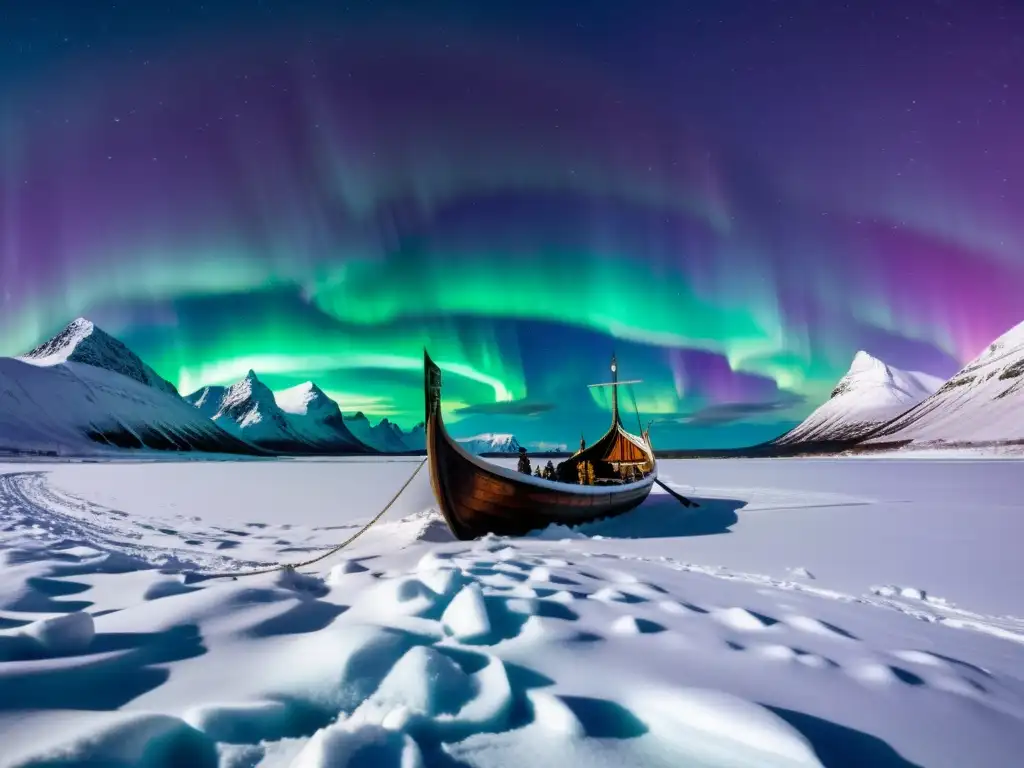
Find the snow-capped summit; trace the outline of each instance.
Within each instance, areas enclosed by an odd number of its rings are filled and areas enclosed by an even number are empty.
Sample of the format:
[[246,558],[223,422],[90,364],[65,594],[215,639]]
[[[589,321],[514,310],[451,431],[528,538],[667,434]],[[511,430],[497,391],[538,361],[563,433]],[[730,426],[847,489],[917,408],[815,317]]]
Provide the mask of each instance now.
[[942,379],[925,373],[903,371],[893,367],[864,351],[857,351],[848,371],[833,390],[830,399],[813,412],[798,426],[775,441],[775,445],[791,445],[801,443],[826,443],[852,441],[861,438],[883,424],[908,410],[936,391],[942,384]]
[[320,412],[340,412],[337,403],[329,397],[313,381],[308,381],[287,389],[274,392],[278,406],[287,413],[297,415],[308,415]]
[[945,382],[942,378],[925,373],[904,371],[888,365],[879,359],[862,350],[857,352],[849,370],[832,392],[832,398],[848,393],[858,393],[859,399],[864,405],[882,405],[891,401],[903,404],[912,404],[918,402],[936,391]]
[[39,366],[51,366],[68,362],[81,363],[121,374],[150,387],[178,396],[178,392],[174,385],[161,377],[123,343],[105,332],[87,319],[80,317],[70,323],[64,330],[18,359]]
[[520,444],[514,435],[505,433],[487,433],[465,438],[456,439],[458,443],[470,453],[479,454],[496,453],[519,454]]
[[277,404],[273,393],[257,376],[254,370],[249,370],[245,377],[225,390],[216,419],[227,415],[244,428],[263,424],[287,431],[287,424]]
[[305,441],[320,448],[336,450],[366,450],[367,446],[361,443],[350,431],[344,421],[339,405],[310,380],[293,387],[273,393],[277,404],[285,414],[293,432]]
[[907,441],[918,443],[985,443],[1024,440],[1024,323],[1020,323],[994,341],[977,357],[966,365],[930,397],[870,435],[868,444]]
[[266,447],[283,448],[301,442],[290,428],[286,415],[277,404],[273,393],[251,369],[244,378],[227,388],[207,387],[184,398],[204,413],[211,413],[213,421],[231,433],[242,436],[247,440]]

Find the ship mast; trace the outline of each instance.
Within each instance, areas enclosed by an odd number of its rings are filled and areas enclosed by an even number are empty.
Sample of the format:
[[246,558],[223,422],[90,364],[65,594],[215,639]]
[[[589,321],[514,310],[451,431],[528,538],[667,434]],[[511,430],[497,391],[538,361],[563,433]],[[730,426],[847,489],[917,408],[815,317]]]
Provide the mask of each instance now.
[[618,386],[637,383],[641,383],[643,380],[631,380],[619,382],[617,375],[618,366],[616,356],[613,354],[611,362],[611,367],[612,380],[609,382],[587,385],[592,388],[609,386],[612,387],[612,413],[613,419],[612,423],[613,427],[622,427],[618,405]]
[[617,371],[617,362],[615,354],[613,353],[610,367],[612,376],[612,400],[613,424],[619,424],[620,422],[618,407],[618,394]]

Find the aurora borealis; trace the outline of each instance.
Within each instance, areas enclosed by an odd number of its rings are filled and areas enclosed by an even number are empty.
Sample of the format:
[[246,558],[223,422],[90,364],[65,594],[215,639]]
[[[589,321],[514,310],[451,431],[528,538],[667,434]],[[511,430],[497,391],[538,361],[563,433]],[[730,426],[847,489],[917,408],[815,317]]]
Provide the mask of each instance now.
[[659,447],[740,445],[771,438],[801,419],[826,395],[860,348],[897,366],[946,376],[1024,316],[1024,9],[1019,4],[946,0],[891,2],[650,2],[208,2],[120,8],[85,1],[25,3],[0,24],[0,354],[19,354],[81,314],[118,337],[183,391],[232,382],[253,368],[276,390],[311,378],[343,405],[410,427],[422,418],[422,347],[445,369],[446,416],[456,434],[512,430],[524,444],[576,444],[581,431],[594,438],[608,420],[607,392],[585,386],[605,379],[612,350],[635,387],[636,405]]

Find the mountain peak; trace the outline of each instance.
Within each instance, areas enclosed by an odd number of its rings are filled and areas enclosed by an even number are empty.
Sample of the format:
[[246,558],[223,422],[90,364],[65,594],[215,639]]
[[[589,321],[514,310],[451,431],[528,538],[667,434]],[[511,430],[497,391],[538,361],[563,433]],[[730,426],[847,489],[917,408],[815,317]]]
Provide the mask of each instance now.
[[933,394],[943,383],[941,379],[924,373],[901,371],[862,350],[855,354],[849,370],[839,381],[827,401],[814,411],[798,426],[778,439],[776,443],[785,444],[842,441],[858,439],[877,427],[898,416]]
[[273,393],[257,376],[251,369],[245,377],[223,390],[214,420],[220,422],[223,418],[225,425],[232,424],[262,439],[291,437],[284,413],[278,406]]
[[887,364],[863,350],[859,350],[855,354],[848,373],[860,372],[864,371],[873,370],[888,369]]
[[121,374],[150,387],[178,396],[177,389],[169,382],[162,378],[123,343],[101,329],[88,319],[79,316],[52,338],[42,343],[20,358],[24,362],[46,367],[68,363],[84,364]]
[[234,393],[239,396],[252,397],[259,398],[267,394],[272,395],[271,391],[259,378],[253,370],[249,370],[245,376],[234,384],[227,388],[229,393]]
[[894,385],[894,379],[903,373],[892,368],[883,361],[860,349],[855,355],[848,371],[839,381],[831,394],[832,398],[867,388],[889,387]]
[[69,323],[64,329],[48,340],[42,343],[23,356],[23,358],[40,364],[51,365],[68,361],[79,347],[91,337],[96,336],[92,343],[100,342],[105,343],[109,340],[119,344],[116,340],[97,327],[93,322],[83,317],[79,317]]
[[83,335],[87,335],[98,329],[92,321],[80,316],[70,322],[65,329],[64,333],[75,330],[80,330]]
[[274,393],[275,400],[280,408],[289,414],[303,415],[312,412],[322,412],[340,416],[340,409],[336,403],[312,381],[308,381]]

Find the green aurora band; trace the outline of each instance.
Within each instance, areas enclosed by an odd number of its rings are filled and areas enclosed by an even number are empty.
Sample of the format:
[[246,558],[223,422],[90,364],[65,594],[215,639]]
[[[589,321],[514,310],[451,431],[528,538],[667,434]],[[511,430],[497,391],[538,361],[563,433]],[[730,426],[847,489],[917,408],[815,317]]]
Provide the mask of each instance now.
[[[512,431],[527,443],[575,443],[581,428],[592,436],[607,423],[608,393],[585,385],[605,380],[613,350],[626,376],[645,380],[624,402],[658,424],[658,444],[738,444],[779,435],[825,397],[861,347],[901,367],[946,375],[1020,318],[1019,224],[1013,197],[986,197],[994,187],[983,173],[960,185],[941,161],[986,142],[966,142],[957,129],[929,152],[914,143],[915,173],[893,159],[892,136],[854,137],[789,87],[770,90],[757,78],[722,95],[711,80],[656,75],[633,42],[606,60],[606,35],[595,51],[489,27],[486,35],[383,22],[368,11],[364,26],[338,21],[339,34],[273,29],[227,46],[167,39],[139,61],[131,50],[86,67],[45,70],[16,83],[0,115],[0,354],[20,354],[82,314],[115,334],[185,394],[207,384],[231,384],[253,369],[275,390],[313,379],[349,412],[359,410],[410,427],[422,419],[422,353],[426,347],[445,372],[445,415],[461,432]],[[702,409],[749,405],[750,430],[728,422],[687,425]],[[875,89],[852,89],[850,110],[888,126],[886,106],[857,100]],[[656,54],[689,66],[673,47]],[[972,155],[963,166],[977,170],[989,161]],[[901,100],[896,118],[912,121]],[[891,61],[907,61],[902,45]]]

